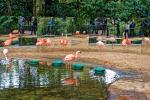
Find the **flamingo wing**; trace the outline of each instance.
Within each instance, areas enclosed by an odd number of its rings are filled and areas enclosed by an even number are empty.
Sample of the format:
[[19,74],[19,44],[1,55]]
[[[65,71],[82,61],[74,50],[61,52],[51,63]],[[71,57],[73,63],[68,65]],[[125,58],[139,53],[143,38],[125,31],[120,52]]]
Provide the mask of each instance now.
[[72,61],[75,57],[75,55],[71,54],[67,55],[64,59],[64,61]]
[[8,46],[11,45],[12,41],[11,39],[7,40],[3,43],[4,46]]

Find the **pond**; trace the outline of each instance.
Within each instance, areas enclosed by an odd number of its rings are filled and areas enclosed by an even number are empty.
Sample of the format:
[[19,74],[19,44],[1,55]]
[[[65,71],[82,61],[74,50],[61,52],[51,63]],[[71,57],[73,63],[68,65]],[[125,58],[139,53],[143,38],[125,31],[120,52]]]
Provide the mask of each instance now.
[[[117,79],[121,77],[120,75],[109,69],[106,69],[105,74],[105,75],[101,74],[97,75],[94,72],[99,69],[87,67],[85,65],[83,70],[79,70],[71,69],[66,68],[65,65],[59,66],[49,66],[43,62],[39,64],[39,63],[40,62],[36,63],[36,59],[33,63],[32,59],[28,59],[17,58],[13,59],[12,58],[11,66],[1,65],[0,66],[0,99],[9,100],[98,100],[105,100],[108,96],[107,87],[108,89],[108,84],[112,83],[113,82]],[[80,64],[83,65],[85,64]]]
[[[60,67],[56,67],[50,66],[43,64],[35,64],[31,63],[29,59],[13,59],[11,65],[12,63],[11,67],[5,65],[1,65],[0,68],[0,99],[11,100],[33,100],[37,99],[38,100],[49,100],[49,98],[53,100],[71,100],[69,99],[78,100],[86,100],[91,98],[91,100],[99,98],[104,99],[107,97],[107,89],[106,85],[102,82],[101,83],[96,80],[92,80],[89,76],[89,68],[86,68],[82,71],[67,70],[64,66]],[[78,78],[79,84],[76,84],[73,80],[74,78]]]

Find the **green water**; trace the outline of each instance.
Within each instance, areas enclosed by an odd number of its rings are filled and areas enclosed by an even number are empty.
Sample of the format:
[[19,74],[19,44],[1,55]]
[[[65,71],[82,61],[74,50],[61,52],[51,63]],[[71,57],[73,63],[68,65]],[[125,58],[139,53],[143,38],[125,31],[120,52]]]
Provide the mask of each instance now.
[[[14,59],[12,63],[12,64],[11,68],[6,68],[6,66],[2,65],[0,67],[0,100],[105,100],[107,97],[107,89],[106,85],[102,82],[99,82],[95,80],[92,80],[89,76],[89,68],[85,67],[83,71],[79,71],[69,70],[65,69],[65,65],[60,68],[55,68],[51,66],[43,65],[30,65],[27,60],[18,59]],[[63,84],[63,80],[67,78],[78,79],[79,83],[78,85],[73,84],[71,85],[65,85]]]

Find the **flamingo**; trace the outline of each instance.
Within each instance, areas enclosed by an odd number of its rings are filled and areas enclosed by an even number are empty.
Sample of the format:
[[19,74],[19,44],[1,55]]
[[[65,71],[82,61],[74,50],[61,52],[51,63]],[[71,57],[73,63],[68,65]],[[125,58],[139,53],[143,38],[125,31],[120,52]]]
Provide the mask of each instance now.
[[36,45],[37,46],[42,46],[43,44],[43,39],[38,39]]
[[[73,61],[78,58],[79,58],[79,53],[82,53],[80,51],[76,51],[76,53],[75,54],[71,54],[64,56],[66,57],[62,60],[65,62],[67,62],[66,66],[66,70],[67,69],[71,70],[71,61]],[[67,79],[66,78],[65,83],[69,85],[70,84],[76,84],[77,85],[78,80],[71,79]]]
[[11,45],[12,41],[12,38],[11,38],[7,40],[2,43],[3,46],[7,46]]
[[122,42],[122,46],[123,48],[126,44],[126,41],[124,33],[125,34],[123,31]]
[[102,41],[98,41],[96,44],[101,48],[104,48],[105,46],[105,45]]
[[148,37],[144,37],[144,42],[150,42],[150,39]]
[[74,34],[79,35],[80,33],[80,31],[76,31],[76,33]]
[[50,46],[52,43],[53,42],[49,39],[39,39],[36,44],[36,46]]
[[68,42],[67,37],[67,33],[66,35],[66,39],[63,38],[63,32],[62,35],[62,39],[60,40],[60,44],[62,47],[67,46]]
[[86,31],[81,32],[84,34],[86,34]]
[[126,32],[126,43],[127,45],[131,45],[131,41],[128,37],[128,34]]
[[78,58],[79,58],[79,53],[82,53],[80,51],[76,51],[76,52],[77,53],[73,54],[66,55],[64,59],[62,60],[65,62],[67,62],[66,67],[66,69],[71,69],[71,63],[70,62]]
[[[8,57],[8,49],[3,49],[3,53],[5,58],[6,59],[1,61],[2,63],[2,64],[6,65],[10,65]],[[6,66],[8,68],[12,66]]]
[[14,39],[18,37],[18,34],[11,34],[10,32],[9,37],[9,39]]
[[10,33],[9,35],[9,39],[3,42],[2,44],[3,46],[7,46],[11,45],[14,38],[17,38],[18,35],[14,35]]
[[63,85],[71,85],[75,84],[78,85],[77,82],[78,84],[78,80],[74,79],[70,79],[66,78],[68,79],[62,80]]
[[46,40],[46,45],[49,46],[52,44],[52,41],[49,39]]
[[144,37],[142,43],[143,44],[149,44],[150,43],[150,39],[148,37]]
[[110,37],[108,40],[112,42],[112,49],[114,46],[114,42],[117,40],[113,37]]
[[125,40],[125,35],[124,34],[126,33],[123,32],[122,42],[122,46],[123,48],[127,45],[131,45],[131,42],[129,38],[128,40],[128,34],[126,34],[126,38]]
[[4,55],[6,60],[8,60],[7,53],[8,55],[8,49],[4,49],[3,52]]

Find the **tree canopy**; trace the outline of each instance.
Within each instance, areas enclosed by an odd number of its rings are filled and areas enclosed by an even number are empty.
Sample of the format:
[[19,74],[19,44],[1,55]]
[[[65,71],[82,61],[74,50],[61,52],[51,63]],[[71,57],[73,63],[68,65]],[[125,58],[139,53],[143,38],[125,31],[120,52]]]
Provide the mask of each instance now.
[[92,18],[90,19],[97,17],[97,16],[102,17],[110,17],[117,18],[126,19],[134,17],[138,18],[145,17],[149,17],[150,15],[149,10],[150,12],[150,1],[148,0],[0,0],[0,15],[10,15],[21,16],[19,15],[26,16],[58,16],[56,17],[65,16],[70,16],[79,17]]

